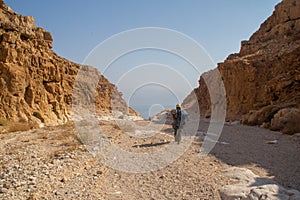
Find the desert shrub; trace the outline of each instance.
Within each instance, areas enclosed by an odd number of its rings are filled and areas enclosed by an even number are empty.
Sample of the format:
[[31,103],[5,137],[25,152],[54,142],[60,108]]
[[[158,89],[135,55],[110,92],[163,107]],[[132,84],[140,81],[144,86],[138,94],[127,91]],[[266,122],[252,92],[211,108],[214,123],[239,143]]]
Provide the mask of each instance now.
[[0,126],[4,126],[7,125],[8,121],[9,120],[4,119],[0,119]]
[[27,122],[23,121],[19,122],[10,121],[5,119],[1,119],[0,122],[0,134],[12,132],[23,131],[27,131],[31,129],[34,129],[39,128],[38,124],[37,124],[33,122]]
[[31,129],[31,127],[29,123],[17,122],[10,122],[8,126],[8,132],[12,132],[23,131],[27,131]]

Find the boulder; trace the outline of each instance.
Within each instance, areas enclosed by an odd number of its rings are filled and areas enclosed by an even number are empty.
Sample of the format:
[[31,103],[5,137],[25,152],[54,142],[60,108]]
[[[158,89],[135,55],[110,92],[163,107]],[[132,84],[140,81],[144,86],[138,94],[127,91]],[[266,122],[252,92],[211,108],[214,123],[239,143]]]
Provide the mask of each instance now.
[[266,106],[258,110],[254,110],[249,112],[249,113],[244,116],[243,115],[242,123],[249,125],[261,125],[264,123],[269,123],[273,117],[275,113],[277,113],[280,108],[280,107],[272,105],[268,105],[270,106]]
[[280,131],[281,131],[286,134],[300,133],[300,109],[294,108],[285,108],[283,109],[282,109],[275,114],[273,119],[271,121],[271,130]]
[[231,185],[227,185],[222,188],[219,192],[220,196],[222,200],[257,200],[261,199],[280,200],[289,200],[300,199],[300,192],[296,190],[292,189],[287,189],[283,187],[277,183],[273,180],[268,178],[262,178],[256,175],[250,170],[245,168],[232,167],[224,171],[225,176],[226,176],[238,183]]

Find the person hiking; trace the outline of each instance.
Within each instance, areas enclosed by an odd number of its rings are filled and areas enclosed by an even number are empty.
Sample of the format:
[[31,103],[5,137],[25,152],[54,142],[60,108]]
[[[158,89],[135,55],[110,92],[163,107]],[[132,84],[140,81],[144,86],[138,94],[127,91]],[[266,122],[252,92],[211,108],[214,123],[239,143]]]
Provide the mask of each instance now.
[[176,105],[176,111],[175,109],[171,111],[171,113],[173,117],[173,121],[172,125],[174,130],[175,143],[176,142],[179,144],[181,140],[181,135],[182,127],[185,123],[185,119],[187,114],[184,110],[181,109],[181,105],[179,104]]

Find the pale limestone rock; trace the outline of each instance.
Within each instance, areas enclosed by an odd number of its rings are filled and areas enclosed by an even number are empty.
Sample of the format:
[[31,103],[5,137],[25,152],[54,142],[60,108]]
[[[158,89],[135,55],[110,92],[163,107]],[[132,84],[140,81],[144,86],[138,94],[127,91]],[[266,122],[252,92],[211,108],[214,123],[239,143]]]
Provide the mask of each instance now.
[[283,187],[271,179],[266,178],[262,178],[254,174],[251,170],[243,168],[232,167],[224,171],[225,176],[226,176],[233,180],[237,181],[237,183],[232,185],[227,185],[222,188],[219,193],[222,200],[258,200],[262,199],[267,200],[289,200],[300,199],[300,192],[296,190],[290,190]]

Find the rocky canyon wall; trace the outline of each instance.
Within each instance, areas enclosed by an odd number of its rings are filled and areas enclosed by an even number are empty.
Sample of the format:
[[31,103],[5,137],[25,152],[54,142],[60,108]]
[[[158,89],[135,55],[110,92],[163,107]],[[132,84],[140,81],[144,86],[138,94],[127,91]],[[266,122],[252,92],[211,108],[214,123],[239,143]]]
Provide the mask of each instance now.
[[[89,66],[83,66],[69,61],[55,54],[52,49],[52,37],[51,33],[35,25],[33,17],[27,16],[22,16],[16,13],[4,4],[2,0],[0,2],[0,102],[0,119],[5,119],[15,121],[32,121],[39,124],[52,125],[62,124],[71,119],[72,110],[72,98],[74,82],[80,68],[88,73],[86,78],[99,80],[96,87],[96,92],[91,88],[87,87],[83,82],[76,88],[85,92],[82,98],[96,97],[94,101],[97,112],[104,115],[111,113],[112,107],[112,95],[118,107],[126,107],[126,103],[122,98],[115,85],[112,84],[94,68]],[[131,115],[138,115],[136,112],[129,108]]]
[[[217,68],[221,75],[225,87],[227,98],[227,120],[242,120],[243,123],[250,125],[257,125],[290,134],[300,132],[300,127],[299,123],[300,119],[300,23],[300,0],[284,0],[276,6],[274,12],[247,41],[242,41],[240,52],[229,56],[223,63],[219,63]],[[213,71],[201,75],[199,82],[199,87],[194,90],[197,95],[202,115],[209,116],[211,105],[206,84],[211,84],[204,81],[203,76],[213,76]],[[183,103],[189,105],[189,96]]]

